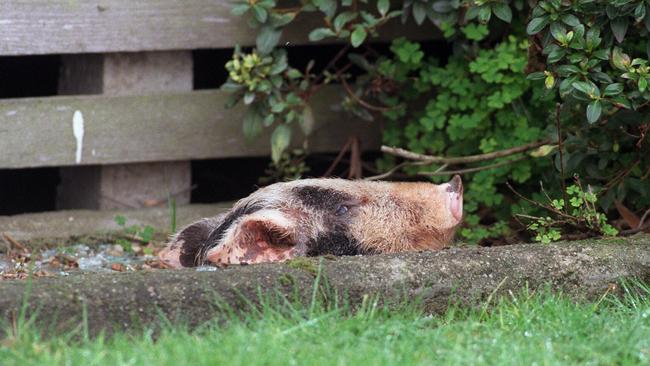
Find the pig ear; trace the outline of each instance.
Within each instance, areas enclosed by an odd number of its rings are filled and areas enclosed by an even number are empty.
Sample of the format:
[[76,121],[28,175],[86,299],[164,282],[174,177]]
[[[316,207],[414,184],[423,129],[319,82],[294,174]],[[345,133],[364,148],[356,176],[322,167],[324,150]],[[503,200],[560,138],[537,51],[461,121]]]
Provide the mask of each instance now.
[[206,261],[216,264],[220,263],[227,264],[246,264],[283,261],[294,257],[296,248],[296,236],[293,224],[281,213],[277,211],[264,210],[244,217],[227,233],[221,244],[209,250],[206,255]]

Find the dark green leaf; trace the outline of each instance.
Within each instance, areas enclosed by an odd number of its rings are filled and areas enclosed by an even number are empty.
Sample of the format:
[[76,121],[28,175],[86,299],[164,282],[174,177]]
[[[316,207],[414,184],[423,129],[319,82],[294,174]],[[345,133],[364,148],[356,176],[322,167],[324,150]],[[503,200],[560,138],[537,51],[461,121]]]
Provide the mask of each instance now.
[[284,26],[290,23],[295,17],[297,13],[293,12],[288,12],[290,13],[284,13],[280,14],[276,13],[271,13],[270,21],[270,25],[271,25],[276,28],[279,28]]
[[528,24],[527,27],[527,34],[532,35],[539,33],[542,30],[548,25],[548,18],[544,16],[544,17],[533,18]]
[[367,36],[367,33],[363,26],[357,25],[351,35],[351,43],[354,48],[358,47],[363,43]]
[[233,7],[231,11],[232,14],[236,16],[240,16],[244,14],[250,9],[250,5],[247,3],[243,4],[238,4],[234,6]]
[[319,41],[327,37],[335,36],[336,34],[334,31],[329,28],[317,28],[313,30],[312,30],[309,35],[308,37],[310,41]]
[[634,16],[637,21],[640,21],[644,19],[646,14],[646,8],[644,3],[642,2],[640,2],[637,7],[636,7],[634,12]]
[[490,6],[488,5],[484,5],[480,7],[479,6],[478,21],[484,24],[488,23],[491,17],[492,11]]
[[282,123],[276,127],[274,131],[271,136],[271,144],[272,160],[277,163],[280,159],[283,153],[289,145],[291,137],[291,131],[290,127],[286,124]]
[[566,33],[567,33],[566,29],[562,23],[558,22],[552,22],[550,26],[550,30],[551,34],[556,40],[561,41],[565,40],[566,38]]
[[273,27],[269,25],[263,25],[260,29],[256,38],[256,45],[257,49],[261,55],[266,55],[270,53],[275,47],[278,43],[282,34],[282,31]]
[[541,80],[545,78],[546,76],[544,72],[534,72],[528,75],[527,74],[527,79],[530,80]]
[[300,122],[300,126],[302,131],[305,136],[310,136],[313,131],[315,123],[315,120],[312,109],[309,104],[305,104],[303,111],[302,118]]
[[347,55],[349,59],[352,63],[366,71],[371,71],[372,67],[368,61],[363,55],[355,53],[351,53]]
[[601,100],[595,100],[590,103],[587,107],[586,116],[587,114],[587,119],[589,123],[593,123],[597,121],[600,118],[602,110],[602,105],[600,101]]
[[268,17],[268,13],[266,9],[258,5],[256,5],[252,7],[255,19],[261,23],[265,23]]
[[551,64],[556,62],[562,59],[566,54],[566,50],[558,47],[558,48],[553,49],[549,54],[547,60],[548,63]]
[[377,9],[379,13],[383,16],[384,16],[388,13],[390,6],[390,1],[388,0],[378,0],[377,3]]
[[638,88],[641,93],[645,92],[648,86],[648,80],[643,76],[641,76],[638,81]]
[[312,0],[315,6],[316,5],[318,9],[326,15],[330,19],[335,15],[337,7],[337,1],[335,0]]
[[573,88],[583,93],[588,95],[593,94],[595,93],[596,87],[593,83],[589,82],[581,81],[577,81],[572,83]]
[[349,11],[345,11],[336,16],[333,23],[335,31],[338,32],[348,23],[353,20],[357,17],[358,13]]
[[433,10],[439,13],[448,13],[454,10],[454,6],[452,5],[451,1],[447,0],[439,0],[434,2],[432,6]]
[[509,5],[505,3],[493,3],[492,6],[492,10],[495,16],[504,21],[505,22],[510,23],[512,20],[512,12]]
[[244,102],[246,105],[250,105],[255,99],[255,95],[256,96],[254,92],[247,92],[249,93],[245,93],[244,98]]
[[420,25],[422,24],[426,16],[426,11],[425,4],[421,2],[414,2],[412,10],[413,16],[417,24]]
[[630,64],[631,61],[629,56],[622,51],[619,47],[615,47],[612,52],[612,57],[611,61],[614,67],[615,67],[620,70],[627,70],[627,68]]
[[606,87],[603,94],[606,96],[612,96],[620,94],[623,90],[623,84],[619,83],[613,83],[615,84],[611,84]]
[[249,141],[253,140],[255,137],[259,136],[262,131],[263,127],[263,119],[262,115],[258,112],[258,108],[253,105],[248,108],[244,116],[243,125],[243,131],[245,138]]
[[611,21],[611,28],[615,38],[620,44],[624,39],[627,32],[628,27],[629,23],[628,19],[625,17],[619,17]]
[[478,15],[479,11],[479,7],[474,6],[470,6],[472,7],[469,7],[465,14],[465,22],[467,22],[474,19],[479,16]]
[[564,14],[561,18],[563,22],[567,25],[571,27],[576,27],[581,24],[579,19],[575,16],[571,14]]

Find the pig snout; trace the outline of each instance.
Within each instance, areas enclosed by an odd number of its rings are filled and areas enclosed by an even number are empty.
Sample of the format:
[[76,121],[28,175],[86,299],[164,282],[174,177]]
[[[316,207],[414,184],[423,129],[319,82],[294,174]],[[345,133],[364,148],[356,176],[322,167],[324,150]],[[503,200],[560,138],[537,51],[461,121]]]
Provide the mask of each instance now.
[[456,221],[456,225],[462,220],[463,208],[463,186],[462,181],[459,175],[455,175],[449,182],[444,184],[443,187],[447,195],[447,202],[449,210]]

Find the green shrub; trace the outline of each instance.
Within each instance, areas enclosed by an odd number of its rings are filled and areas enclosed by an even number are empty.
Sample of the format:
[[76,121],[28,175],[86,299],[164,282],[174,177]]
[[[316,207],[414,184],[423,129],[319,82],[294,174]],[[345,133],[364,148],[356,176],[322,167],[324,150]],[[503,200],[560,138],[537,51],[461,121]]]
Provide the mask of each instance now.
[[[398,166],[407,174],[429,176],[433,181],[445,180],[455,171],[461,172],[466,183],[467,228],[460,232],[469,241],[508,234],[513,213],[535,214],[534,206],[509,194],[503,183],[513,181],[520,193],[539,201],[543,197],[537,182],[544,182],[551,195],[562,194],[565,180],[577,175],[598,194],[598,202],[606,212],[616,199],[635,211],[650,206],[647,134],[650,130],[650,69],[648,65],[650,18],[650,3],[646,0],[597,1],[593,0],[506,1],[502,0],[406,0],[397,7],[386,0],[373,2],[350,0],[302,0],[294,7],[279,7],[274,0],[239,1],[232,10],[236,15],[250,14],[251,24],[259,29],[256,48],[247,55],[238,50],[228,67],[231,78],[223,87],[233,92],[233,104],[241,100],[249,106],[244,123],[246,136],[254,136],[265,127],[276,126],[272,137],[272,159],[279,165],[291,138],[288,124],[300,123],[307,137],[314,122],[309,102],[313,92],[326,83],[340,82],[348,93],[340,105],[359,118],[382,121],[384,143],[428,155],[454,157],[484,154],[533,143],[549,143],[527,155],[525,150],[489,161],[432,164],[430,160],[407,164],[390,155],[377,162],[379,169],[388,170]],[[333,38],[346,40],[347,61],[340,52],[322,73],[314,74],[309,65],[304,72],[291,68],[285,52],[277,47],[283,29],[299,14],[314,11],[323,23],[309,32],[310,41]],[[426,56],[418,43],[402,38],[393,40],[388,55],[379,55],[365,44],[383,25],[397,17],[407,21],[436,26],[453,46],[453,55],[445,62]],[[354,79],[347,71],[354,64],[364,72]]]

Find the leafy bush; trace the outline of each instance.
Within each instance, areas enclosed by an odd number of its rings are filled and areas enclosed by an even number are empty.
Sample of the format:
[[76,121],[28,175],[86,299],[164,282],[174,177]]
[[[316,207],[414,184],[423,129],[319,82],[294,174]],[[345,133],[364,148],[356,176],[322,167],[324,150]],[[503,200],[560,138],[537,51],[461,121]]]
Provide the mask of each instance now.
[[[648,64],[650,19],[650,3],[646,0],[550,0],[546,1],[500,0],[406,0],[397,8],[387,0],[369,2],[362,0],[302,0],[294,7],[279,7],[274,0],[238,1],[233,10],[236,15],[250,14],[251,24],[259,29],[256,48],[246,55],[238,49],[228,67],[230,79],[223,88],[233,91],[233,104],[241,100],[249,106],[244,123],[245,135],[253,137],[265,127],[275,126],[272,138],[273,160],[278,164],[289,144],[292,123],[299,123],[308,137],[314,118],[308,100],[324,84],[339,82],[348,94],[340,104],[359,118],[382,120],[384,143],[427,155],[407,164],[390,155],[380,160],[376,166],[384,170],[403,169],[407,174],[427,176],[437,182],[456,172],[464,173],[468,227],[460,233],[471,241],[507,234],[512,213],[536,214],[534,205],[506,194],[503,182],[516,181],[518,191],[539,201],[543,197],[536,183],[545,182],[551,195],[562,194],[565,179],[576,174],[599,195],[598,203],[607,211],[616,199],[637,210],[650,206],[647,133],[650,129],[650,68]],[[283,31],[300,13],[315,12],[324,22],[308,34],[312,42],[334,37],[348,42],[321,73],[314,74],[311,63],[303,72],[290,67],[285,51],[276,47]],[[446,62],[425,55],[419,44],[400,37],[391,43],[390,54],[380,55],[365,43],[385,24],[393,19],[434,24],[453,45],[454,53]],[[438,159],[442,157],[464,157],[505,151],[520,146],[531,147],[490,159]],[[354,64],[364,72],[354,79],[348,72]],[[534,146],[538,149],[526,155]]]

